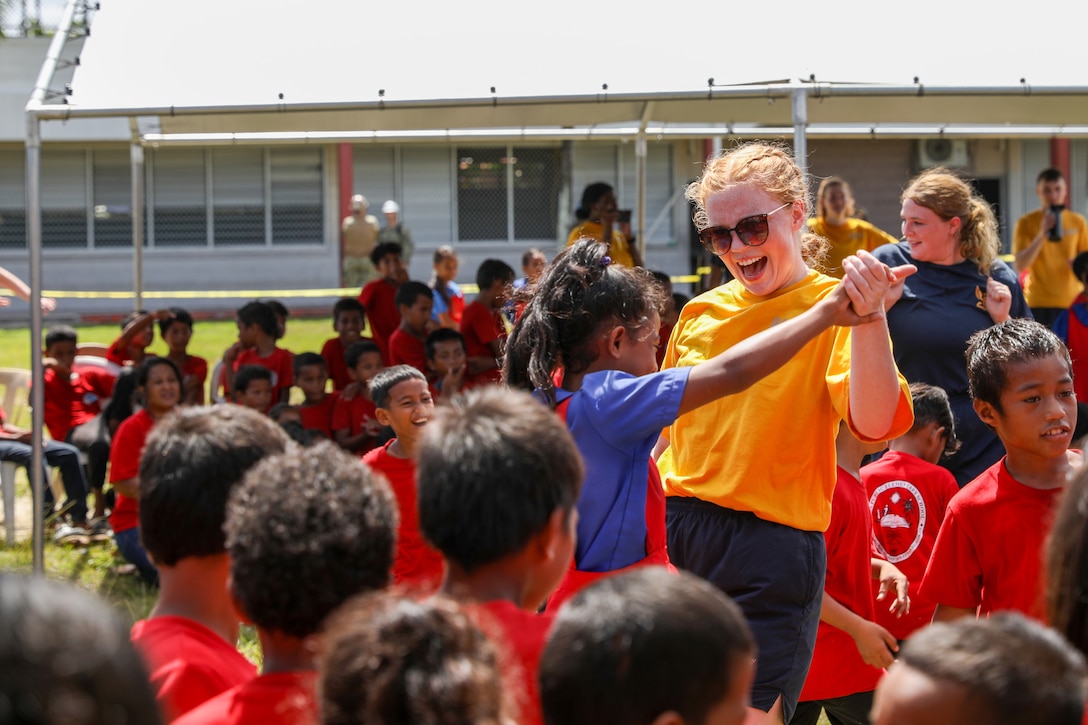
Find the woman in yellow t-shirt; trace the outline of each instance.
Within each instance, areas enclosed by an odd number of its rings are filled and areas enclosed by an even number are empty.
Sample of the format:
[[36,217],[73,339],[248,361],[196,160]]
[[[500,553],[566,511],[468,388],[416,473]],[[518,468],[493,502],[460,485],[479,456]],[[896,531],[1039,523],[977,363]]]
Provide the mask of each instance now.
[[610,244],[609,254],[614,264],[622,264],[628,266],[644,266],[636,248],[630,244],[622,232],[614,228],[618,214],[617,203],[612,186],[602,182],[596,182],[588,185],[584,190],[580,206],[575,211],[575,215],[581,222],[572,229],[568,238],[567,247],[584,237],[588,237]]
[[872,251],[884,244],[896,244],[897,239],[866,221],[854,217],[855,203],[849,184],[840,177],[830,176],[820,183],[817,194],[817,215],[807,221],[809,231],[828,240],[830,244],[826,259],[820,260],[822,269],[827,274],[839,278],[843,276],[842,260],[846,257],[855,254],[860,250]]

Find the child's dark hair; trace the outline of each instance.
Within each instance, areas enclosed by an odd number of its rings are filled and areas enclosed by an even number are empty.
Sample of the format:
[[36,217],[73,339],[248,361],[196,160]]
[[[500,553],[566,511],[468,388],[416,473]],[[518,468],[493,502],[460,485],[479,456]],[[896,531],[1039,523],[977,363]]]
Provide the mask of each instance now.
[[376,245],[370,254],[370,258],[373,264],[377,267],[383,258],[390,254],[394,254],[400,257],[404,256],[401,244],[394,242],[383,242]]
[[384,368],[369,381],[369,390],[372,401],[376,408],[388,408],[390,393],[393,387],[408,380],[417,379],[426,383],[426,377],[417,369],[411,366],[403,364]]
[[323,370],[327,370],[326,362],[320,354],[312,352],[303,352],[295,355],[293,362],[293,371],[297,380],[303,368],[310,366],[320,366]]
[[335,302],[332,312],[332,318],[334,327],[341,315],[347,312],[354,311],[358,313],[365,318],[365,307],[356,297],[344,297]]
[[901,649],[896,666],[907,666],[935,681],[956,684],[966,690],[979,709],[974,711],[975,721],[1006,725],[1030,725],[1036,723],[1054,725],[1081,724],[1087,692],[1085,659],[1057,632],[1016,612],[1001,612],[984,619],[964,618],[952,622],[932,624],[912,635]]
[[325,636],[326,644],[320,665],[319,698],[324,725],[424,723],[431,725],[499,725],[511,721],[504,696],[496,649],[455,602],[437,595],[422,601],[376,591],[351,600],[329,618]]
[[288,413],[295,412],[293,413],[298,414],[298,407],[289,403],[280,402],[272,406],[268,413],[268,417],[274,422],[281,423]]
[[433,263],[436,264],[448,258],[456,258],[457,256],[456,251],[452,245],[442,245],[437,247],[433,255]]
[[120,325],[122,331],[131,323],[147,313],[147,309],[138,309],[140,310],[135,310],[127,314],[123,319]]
[[56,325],[49,329],[45,337],[45,347],[47,351],[53,345],[63,342],[67,342],[78,343],[78,336],[76,331],[73,327],[66,325]]
[[988,403],[1001,413],[1000,397],[1007,384],[1008,370],[1012,365],[1056,355],[1061,358],[1072,375],[1071,362],[1068,350],[1062,341],[1049,329],[1034,320],[1023,318],[1011,318],[1006,321],[976,332],[969,338],[966,355],[968,379],[972,398]]
[[575,217],[580,220],[585,220],[589,219],[591,207],[604,196],[613,191],[613,187],[607,183],[601,182],[596,182],[585,186],[579,207],[575,211]]
[[256,323],[269,337],[276,338],[278,334],[278,325],[275,312],[269,303],[261,301],[252,301],[239,308],[236,314],[238,320],[246,327]]
[[945,428],[946,442],[943,452],[943,456],[952,456],[961,446],[962,441],[956,436],[955,423],[948,396],[943,388],[925,383],[916,382],[910,384],[909,389],[912,397],[914,413],[914,422],[911,429],[912,433],[932,423],[936,423],[940,427]]
[[155,367],[166,366],[172,370],[180,387],[182,383],[182,375],[177,365],[171,360],[164,357],[154,356],[144,359],[137,369],[135,383],[138,388],[142,388],[146,386],[150,377],[150,373]]
[[521,265],[523,268],[529,265],[533,258],[538,254],[543,255],[543,252],[539,248],[531,247],[524,252],[521,258]]
[[685,305],[690,301],[690,297],[680,292],[673,292],[672,297],[674,302],[675,308],[678,312],[682,310]]
[[[418,503],[420,528],[425,538],[448,559],[469,572],[523,550],[533,536],[544,530],[555,510],[572,511],[580,494],[584,473],[580,453],[561,419],[527,393],[487,385],[458,396],[436,410],[435,419],[428,424],[417,460]],[[488,521],[487,526],[465,526],[466,521]]]
[[662,309],[663,295],[647,271],[609,263],[607,245],[589,238],[583,238],[563,251],[545,270],[509,337],[504,362],[504,378],[508,386],[540,391],[550,405],[555,406],[553,373],[560,365],[573,374],[585,371],[596,358],[596,336],[603,330],[620,324],[633,333],[646,325],[652,312]]
[[401,284],[397,289],[394,300],[399,309],[400,306],[406,306],[410,307],[414,304],[420,296],[429,299],[433,299],[433,292],[431,288],[422,282],[413,280]]
[[265,304],[272,308],[274,314],[285,319],[287,319],[290,315],[289,309],[281,302],[277,300],[266,300]]
[[345,352],[345,361],[349,369],[354,369],[358,364],[361,357],[366,354],[376,353],[380,355],[381,351],[377,344],[370,340],[362,340],[350,345]]
[[507,284],[511,283],[515,277],[515,272],[507,263],[501,260],[490,258],[483,261],[478,268],[476,274],[476,283],[480,291],[490,289],[496,282]]
[[254,365],[243,365],[235,372],[233,388],[232,392],[244,394],[252,382],[259,380],[267,380],[271,386],[273,379],[272,371],[260,365],[252,364]]
[[455,341],[459,342],[463,350],[465,349],[465,343],[463,335],[458,331],[451,328],[442,327],[435,330],[429,334],[425,342],[425,353],[428,360],[433,360],[435,356],[437,345],[443,342]]
[[140,723],[156,725],[162,721],[145,665],[131,643],[128,626],[105,601],[75,585],[43,577],[0,572],[0,713],[4,722],[25,725]]
[[650,272],[655,282],[661,286],[664,295],[672,295],[672,281],[670,275],[664,271],[655,270]]
[[1088,287],[1088,252],[1082,252],[1073,259],[1072,266],[1073,273],[1076,277],[1084,286]]
[[280,428],[264,415],[240,406],[180,407],[157,424],[148,437],[141,459],[140,471],[141,491],[139,514],[142,543],[158,566],[172,566],[182,559],[220,554],[225,551],[224,523],[229,493],[252,466],[267,455],[284,452],[288,440]]
[[561,608],[540,660],[541,701],[546,725],[593,725],[604,722],[649,724],[664,712],[676,711],[686,723],[703,723],[709,710],[723,699],[740,669],[749,667],[755,652],[755,641],[738,606],[716,587],[687,572],[671,573],[660,567],[645,567],[603,579],[578,593]]
[[168,309],[174,316],[164,319],[158,321],[161,336],[165,338],[168,331],[173,324],[180,323],[186,325],[192,330],[194,323],[192,315],[184,308],[176,307],[172,307]]
[[[396,505],[386,480],[329,441],[306,448],[294,447],[256,463],[230,497],[225,528],[231,563],[232,594],[245,614],[257,627],[300,638],[316,633],[328,615],[352,596],[387,586],[393,560],[397,520]],[[291,586],[279,586],[276,582],[291,582]]]

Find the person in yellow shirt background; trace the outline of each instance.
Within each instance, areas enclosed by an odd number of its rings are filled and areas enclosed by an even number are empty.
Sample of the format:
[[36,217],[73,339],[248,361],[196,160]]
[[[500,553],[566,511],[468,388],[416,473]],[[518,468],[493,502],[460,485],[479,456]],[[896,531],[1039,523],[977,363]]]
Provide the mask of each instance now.
[[1036,192],[1040,200],[1040,208],[1021,217],[1016,223],[1013,240],[1013,249],[1017,270],[1022,273],[1027,269],[1030,282],[1024,285],[1025,297],[1035,319],[1048,327],[1052,327],[1058,315],[1070,306],[1083,287],[1072,271],[1072,261],[1079,253],[1088,251],[1088,223],[1084,216],[1065,208],[1068,192],[1067,183],[1061,171],[1055,168],[1047,168],[1037,176]]
[[826,258],[819,263],[826,274],[839,278],[843,276],[842,260],[846,257],[855,254],[860,250],[872,251],[883,244],[896,244],[897,239],[864,220],[853,217],[856,213],[855,202],[850,185],[839,176],[830,176],[821,181],[817,195],[817,215],[807,220],[809,231],[828,240],[830,244]]
[[581,222],[572,229],[568,238],[567,247],[572,246],[579,238],[588,237],[610,244],[609,255],[613,263],[641,267],[643,263],[637,248],[625,236],[620,230],[614,228],[619,215],[617,202],[612,186],[603,182],[596,182],[586,186],[579,206],[575,211],[575,216]]

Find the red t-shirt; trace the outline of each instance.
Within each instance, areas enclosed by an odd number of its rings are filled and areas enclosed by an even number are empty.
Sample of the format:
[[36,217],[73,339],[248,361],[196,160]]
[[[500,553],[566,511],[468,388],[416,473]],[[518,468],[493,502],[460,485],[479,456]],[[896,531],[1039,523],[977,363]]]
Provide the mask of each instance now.
[[197,356],[189,355],[185,363],[179,368],[182,375],[183,388],[190,384],[194,380],[199,381],[197,404],[202,406],[205,401],[205,385],[208,375],[208,365],[205,359]]
[[[376,420],[376,406],[372,401],[359,393],[349,400],[338,397],[333,409],[332,418],[332,431],[347,430],[349,436],[357,436],[363,431],[367,420]],[[373,449],[374,445],[372,441],[359,450],[361,454]]]
[[397,544],[393,569],[393,579],[396,584],[404,584],[428,593],[436,590],[442,582],[444,567],[441,555],[424,540],[419,527],[418,503],[415,460],[396,457],[389,453],[389,448],[394,441],[389,441],[385,446],[371,451],[362,458],[363,462],[384,476],[388,481],[397,501],[400,520],[397,533]]
[[302,671],[264,674],[226,691],[203,703],[176,721],[173,725],[247,725],[257,723],[261,725],[313,725],[320,721],[316,701],[316,671]]
[[322,401],[316,404],[303,404],[298,407],[302,425],[306,429],[310,429],[319,431],[332,441],[333,437],[333,412],[340,396],[338,392],[326,393]]
[[290,390],[294,383],[293,368],[294,355],[287,350],[277,346],[268,357],[260,357],[255,349],[243,349],[238,355],[233,366],[235,372],[244,365],[259,365],[270,370],[273,374],[272,385],[272,396],[273,404],[280,401],[281,390]]
[[72,371],[67,378],[51,368],[45,369],[43,394],[45,407],[43,415],[44,422],[54,440],[64,442],[71,428],[84,424],[101,412],[101,402],[112,395],[116,378],[106,371],[89,367]]
[[[138,476],[140,460],[147,437],[156,422],[145,409],[140,409],[121,423],[112,439],[110,454],[110,469],[109,482],[114,483]],[[131,498],[117,493],[114,507],[110,517],[110,525],[115,533],[138,527],[139,499]]]
[[210,629],[191,619],[175,616],[163,616],[136,622],[131,629],[131,640],[147,666],[151,682],[165,722],[169,722],[223,692],[252,680],[257,674],[256,668],[228,642]]
[[[831,521],[824,535],[827,552],[827,564],[824,592],[851,611],[869,621],[874,621],[873,601],[871,591],[872,570],[871,557],[872,528],[865,485],[840,467],[837,471],[837,478],[832,501]],[[830,699],[874,690],[884,670],[870,666],[864,662],[852,637],[844,631],[821,621],[818,626],[817,638],[811,665],[799,699],[803,701]]]
[[105,358],[119,366],[131,365],[135,362],[133,358],[130,354],[128,345],[121,345],[121,337],[116,338],[106,350]]
[[[499,312],[489,309],[475,299],[465,308],[461,323],[461,332],[464,338],[467,357],[495,357],[489,345],[491,341],[506,339],[506,329]],[[480,383],[501,381],[501,370],[493,369],[475,376],[475,380]]]
[[339,337],[335,337],[326,341],[322,347],[321,354],[325,361],[328,376],[333,382],[334,391],[339,391],[352,382],[346,361],[346,351]]
[[889,601],[876,602],[875,597],[879,590],[879,582],[874,582],[873,590],[876,621],[899,639],[906,639],[915,631],[929,624],[937,603],[922,596],[919,589],[949,501],[959,490],[954,477],[947,469],[901,451],[888,451],[879,459],[860,470],[868,494],[873,530],[874,553],[896,565],[908,579],[911,611],[899,618],[888,611]]
[[370,282],[363,287],[358,299],[364,306],[371,333],[375,342],[381,350],[383,360],[389,361],[389,338],[400,323],[401,317],[395,301],[397,285],[389,280],[382,278]]
[[517,721],[523,725],[537,725],[543,722],[537,679],[541,654],[556,615],[550,613],[538,614],[521,609],[511,602],[504,600],[493,600],[469,607],[474,613],[481,630],[499,647],[503,673],[509,687],[515,690],[516,700],[522,715]]
[[389,365],[405,364],[416,368],[426,376],[431,375],[427,362],[425,346],[425,342],[399,327],[393,331],[389,341]]
[[921,586],[921,594],[930,600],[948,606],[968,609],[980,606],[982,615],[1001,610],[1015,610],[1045,622],[1043,547],[1051,527],[1055,505],[1063,488],[1040,490],[1020,484],[1006,470],[1004,457],[960,490],[950,501]]

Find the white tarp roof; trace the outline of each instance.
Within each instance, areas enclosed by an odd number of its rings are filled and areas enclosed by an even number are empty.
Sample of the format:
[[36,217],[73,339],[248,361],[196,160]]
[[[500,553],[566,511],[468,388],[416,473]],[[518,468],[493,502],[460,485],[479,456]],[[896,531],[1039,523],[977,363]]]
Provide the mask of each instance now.
[[[72,83],[71,113],[154,116],[140,127],[169,133],[248,132],[349,132],[388,129],[551,128],[609,125],[754,124],[787,128],[793,124],[789,99],[769,100],[770,91],[816,76],[821,98],[807,103],[810,124],[1088,124],[1088,83],[1075,37],[1088,27],[1088,3],[1061,2],[1031,17],[1023,6],[1002,11],[997,5],[924,0],[905,5],[853,0],[829,4],[796,1],[762,5],[713,2],[591,4],[570,0],[525,4],[485,0],[363,3],[355,0],[191,0],[181,5],[145,0],[102,0]],[[733,96],[739,84],[754,84],[753,98]],[[885,89],[881,94],[845,95],[869,88],[870,83]],[[913,95],[916,76],[924,87],[924,96]],[[719,88],[708,100],[708,78]]]

